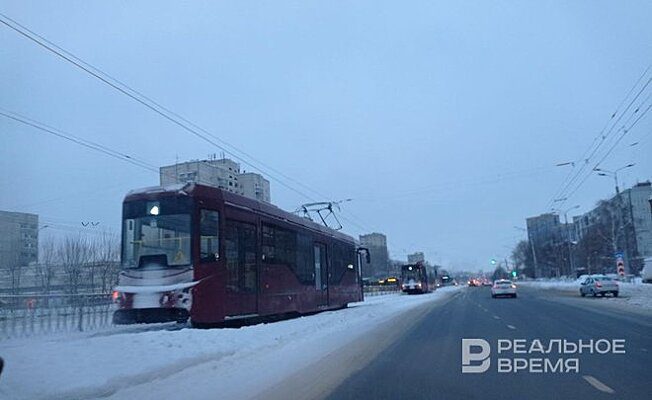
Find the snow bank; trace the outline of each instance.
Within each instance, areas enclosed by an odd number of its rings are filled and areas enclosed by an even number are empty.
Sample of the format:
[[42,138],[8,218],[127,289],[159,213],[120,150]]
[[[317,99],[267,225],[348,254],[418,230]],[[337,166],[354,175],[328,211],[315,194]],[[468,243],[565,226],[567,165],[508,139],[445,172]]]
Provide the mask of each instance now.
[[[644,284],[639,281],[631,282],[619,282],[620,289],[618,298],[614,298],[608,297],[609,302],[612,303],[627,305],[648,309],[652,309],[652,284]],[[540,280],[534,281],[519,282],[520,285],[534,287],[542,289],[550,289],[574,292],[579,295],[580,280]]]
[[[240,398],[252,396],[314,361],[354,340],[404,311],[454,294],[461,288],[450,287],[440,289],[433,293],[419,296],[394,295],[378,296],[361,303],[351,304],[349,309],[322,313],[296,319],[235,329],[198,330],[194,329],[145,331],[141,332],[108,332],[104,335],[92,334],[84,336],[15,340],[0,342],[0,354],[5,360],[5,370],[0,380],[0,398],[17,399],[64,399],[93,398],[113,395],[117,398],[162,398],[181,397],[217,398]],[[249,381],[241,382],[247,376]]]

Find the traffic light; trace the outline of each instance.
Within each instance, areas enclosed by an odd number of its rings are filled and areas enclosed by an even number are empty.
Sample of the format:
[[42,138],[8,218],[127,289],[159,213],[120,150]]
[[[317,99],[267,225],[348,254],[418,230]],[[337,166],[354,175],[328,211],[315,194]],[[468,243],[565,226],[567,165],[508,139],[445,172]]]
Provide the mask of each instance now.
[[496,263],[497,263],[495,259],[491,259],[490,261],[491,265],[496,265]]
[[515,277],[517,276],[517,272],[518,271],[514,270],[511,272],[512,277],[516,278]]

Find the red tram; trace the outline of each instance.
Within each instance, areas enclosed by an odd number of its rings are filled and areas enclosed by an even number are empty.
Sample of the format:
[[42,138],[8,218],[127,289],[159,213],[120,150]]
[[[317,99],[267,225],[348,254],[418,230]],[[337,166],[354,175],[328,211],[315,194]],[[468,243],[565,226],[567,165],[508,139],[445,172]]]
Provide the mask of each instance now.
[[113,318],[117,324],[192,320],[192,325],[218,325],[230,320],[289,314],[299,314],[346,307],[347,303],[361,301],[363,297],[356,247],[351,237],[265,203],[212,187],[189,183],[170,187],[155,187],[129,192],[123,204],[122,251],[122,270],[113,294],[118,307]]
[[402,266],[401,271],[401,287],[402,291],[409,294],[424,293],[428,293],[431,289],[429,282],[427,270],[425,266],[422,263],[418,262],[415,264],[407,264]]

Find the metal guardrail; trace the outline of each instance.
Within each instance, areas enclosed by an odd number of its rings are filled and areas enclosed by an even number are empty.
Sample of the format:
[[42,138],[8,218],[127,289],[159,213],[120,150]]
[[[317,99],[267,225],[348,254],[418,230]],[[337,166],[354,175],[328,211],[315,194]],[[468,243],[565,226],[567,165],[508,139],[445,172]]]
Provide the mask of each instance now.
[[112,315],[115,308],[108,294],[83,294],[79,295],[34,295],[0,296],[0,339],[18,338],[59,333],[82,332],[105,328],[112,325]]
[[398,286],[364,286],[363,289],[364,296],[373,296],[393,294],[401,293],[401,292]]
[[[7,295],[0,295],[0,340],[65,333],[93,331],[112,327],[112,316],[115,309],[110,294],[93,294]],[[401,292],[398,286],[365,286],[363,290],[365,296],[374,296],[400,294]]]

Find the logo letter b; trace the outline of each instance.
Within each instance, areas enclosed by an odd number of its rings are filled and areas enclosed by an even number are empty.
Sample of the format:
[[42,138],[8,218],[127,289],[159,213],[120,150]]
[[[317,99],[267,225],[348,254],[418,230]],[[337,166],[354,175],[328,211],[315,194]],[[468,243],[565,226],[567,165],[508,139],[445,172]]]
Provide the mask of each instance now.
[[[490,366],[490,346],[488,342],[482,339],[462,339],[462,373],[482,373],[487,371]],[[473,347],[479,347],[481,352],[473,352],[471,351]],[[481,361],[480,365],[470,365],[474,361]]]

